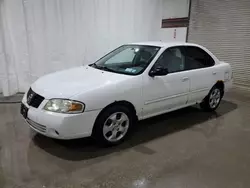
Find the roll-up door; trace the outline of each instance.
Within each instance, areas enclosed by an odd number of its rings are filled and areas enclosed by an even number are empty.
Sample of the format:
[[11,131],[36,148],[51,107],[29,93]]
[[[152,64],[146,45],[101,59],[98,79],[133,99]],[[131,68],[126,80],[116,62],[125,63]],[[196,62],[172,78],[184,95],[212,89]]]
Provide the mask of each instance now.
[[234,74],[234,84],[239,85],[250,87],[250,0],[191,0],[190,15],[190,23],[189,28],[188,41],[196,43],[203,45],[213,52],[221,61],[225,61],[231,64]]

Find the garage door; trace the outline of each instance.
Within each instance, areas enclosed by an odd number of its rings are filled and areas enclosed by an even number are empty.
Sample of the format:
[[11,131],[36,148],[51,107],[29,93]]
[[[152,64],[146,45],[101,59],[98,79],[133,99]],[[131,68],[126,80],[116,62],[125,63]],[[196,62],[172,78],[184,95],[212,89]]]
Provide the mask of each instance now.
[[234,76],[235,84],[243,86],[250,87],[250,0],[222,0],[192,0],[190,12],[190,24],[189,28],[188,41],[198,43],[205,46],[213,52],[221,61],[225,61],[231,64],[234,72]]

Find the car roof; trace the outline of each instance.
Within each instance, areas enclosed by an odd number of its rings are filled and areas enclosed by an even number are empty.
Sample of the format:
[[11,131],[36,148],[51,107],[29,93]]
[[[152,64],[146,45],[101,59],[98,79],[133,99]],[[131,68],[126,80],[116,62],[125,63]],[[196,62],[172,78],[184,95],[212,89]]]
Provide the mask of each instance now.
[[170,42],[154,41],[150,41],[146,42],[142,42],[130,43],[131,46],[131,44],[134,45],[143,45],[152,46],[165,48],[175,46],[184,46],[188,45],[191,46],[195,46],[199,47],[201,45],[191,43],[181,42]]

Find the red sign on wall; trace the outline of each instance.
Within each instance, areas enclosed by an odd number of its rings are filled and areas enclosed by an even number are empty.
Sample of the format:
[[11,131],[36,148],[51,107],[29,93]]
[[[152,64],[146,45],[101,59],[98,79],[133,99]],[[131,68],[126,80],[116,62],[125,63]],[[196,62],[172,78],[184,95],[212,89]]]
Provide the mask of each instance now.
[[187,17],[183,17],[185,18],[177,18],[163,19],[162,22],[162,28],[171,28],[184,27],[188,27],[189,23],[189,18]]

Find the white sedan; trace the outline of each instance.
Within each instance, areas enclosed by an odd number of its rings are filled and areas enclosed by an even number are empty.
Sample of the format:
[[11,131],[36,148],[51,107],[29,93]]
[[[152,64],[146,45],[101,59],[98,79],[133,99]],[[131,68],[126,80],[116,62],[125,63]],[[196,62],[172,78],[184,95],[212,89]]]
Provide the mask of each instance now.
[[215,110],[219,105],[224,94],[232,85],[232,72],[229,64],[218,60],[210,51],[200,45],[185,43],[144,42],[146,43],[140,43],[126,44],[114,50],[96,62],[92,64],[50,74],[40,78],[33,84],[23,98],[21,108],[21,113],[31,128],[37,132],[46,136],[58,139],[72,139],[92,136],[97,139],[100,143],[112,145],[118,144],[124,140],[137,120],[141,120],[196,104],[200,104],[203,109],[210,111]]

